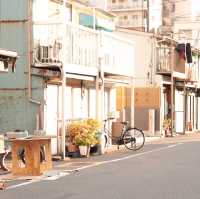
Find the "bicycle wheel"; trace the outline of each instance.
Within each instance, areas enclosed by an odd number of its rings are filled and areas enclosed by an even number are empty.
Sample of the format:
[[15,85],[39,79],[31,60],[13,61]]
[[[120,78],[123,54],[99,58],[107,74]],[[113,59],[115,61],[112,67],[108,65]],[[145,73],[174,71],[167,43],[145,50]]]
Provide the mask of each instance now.
[[122,139],[123,139],[123,142],[126,148],[130,150],[137,150],[141,149],[144,145],[145,141],[145,137],[143,132],[142,131],[142,130],[135,128],[131,128],[126,130]]

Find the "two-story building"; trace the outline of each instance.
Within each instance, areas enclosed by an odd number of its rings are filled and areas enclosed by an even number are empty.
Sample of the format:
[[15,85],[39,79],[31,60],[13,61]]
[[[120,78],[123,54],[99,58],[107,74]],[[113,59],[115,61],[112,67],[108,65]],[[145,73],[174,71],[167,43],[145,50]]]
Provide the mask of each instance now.
[[199,129],[199,99],[198,95],[199,87],[198,83],[199,81],[199,51],[194,49],[190,48],[190,44],[180,44],[176,41],[166,37],[160,36],[155,36],[154,34],[128,30],[119,28],[117,32],[120,36],[124,36],[131,40],[135,43],[135,71],[134,75],[135,97],[135,126],[143,129],[147,135],[158,135],[165,134],[163,125],[167,119],[170,120],[173,133],[185,133],[186,131],[197,130]]
[[134,72],[134,46],[132,42],[124,38],[114,35],[112,32],[114,28],[114,15],[101,10],[86,6],[78,1],[74,1],[34,0],[36,1],[24,0],[20,2],[16,1],[6,1],[0,2],[3,11],[0,15],[0,39],[1,47],[10,48],[17,51],[19,55],[15,77],[11,79],[12,73],[1,74],[0,83],[0,88],[1,92],[0,99],[5,102],[0,104],[1,116],[1,132],[11,131],[17,129],[27,129],[32,135],[36,129],[45,131],[47,135],[55,136],[52,140],[52,147],[53,153],[60,153],[64,154],[65,148],[65,128],[68,121],[75,120],[81,118],[93,117],[102,120],[107,117],[108,113],[116,111],[116,86],[121,85],[131,86],[131,78]]

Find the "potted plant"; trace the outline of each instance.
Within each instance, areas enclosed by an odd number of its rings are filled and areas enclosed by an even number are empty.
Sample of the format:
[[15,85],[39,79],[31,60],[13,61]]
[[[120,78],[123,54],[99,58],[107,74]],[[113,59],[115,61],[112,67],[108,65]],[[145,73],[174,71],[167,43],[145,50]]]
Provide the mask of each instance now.
[[79,146],[80,154],[87,157],[89,156],[90,146],[95,145],[97,142],[97,137],[96,135],[101,125],[100,124],[97,120],[93,119],[87,119],[85,120],[84,120],[76,122],[72,122],[68,127],[68,131],[69,135],[75,144]]
[[164,119],[163,123],[163,127],[165,134],[166,138],[167,137],[171,135],[172,135],[172,124],[171,119],[167,118],[168,119]]
[[75,142],[75,136],[79,133],[80,129],[80,124],[77,122],[73,122],[68,125],[67,126],[66,131],[67,133],[66,138],[67,148],[68,152],[76,152],[80,149],[78,149],[78,145]]

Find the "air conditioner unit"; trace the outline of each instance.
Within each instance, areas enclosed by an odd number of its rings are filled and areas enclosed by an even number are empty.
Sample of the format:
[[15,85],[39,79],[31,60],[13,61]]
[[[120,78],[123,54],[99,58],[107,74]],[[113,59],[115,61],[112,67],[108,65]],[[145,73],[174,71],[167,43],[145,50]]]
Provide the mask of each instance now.
[[37,57],[38,55],[38,60],[43,63],[60,63],[61,61],[60,57],[61,47],[62,49],[61,43],[57,42],[56,42],[52,45],[39,45],[38,50]]

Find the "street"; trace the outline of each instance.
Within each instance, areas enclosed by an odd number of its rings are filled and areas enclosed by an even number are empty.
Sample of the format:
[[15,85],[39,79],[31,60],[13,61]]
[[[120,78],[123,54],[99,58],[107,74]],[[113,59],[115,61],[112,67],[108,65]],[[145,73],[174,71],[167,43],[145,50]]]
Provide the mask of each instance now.
[[133,152],[121,150],[119,152],[115,152],[107,156],[105,155],[100,158],[97,157],[83,160],[83,161],[93,161],[97,163],[97,158],[99,163],[81,170],[69,172],[69,174],[56,180],[48,181],[49,180],[44,180],[17,187],[12,187],[0,192],[1,199],[19,199],[17,198],[26,199],[65,199],[86,199],[90,198],[99,199],[103,198],[122,199],[136,198],[143,199],[153,199],[157,198],[168,199],[199,199],[200,197],[199,181],[200,175],[199,169],[200,161],[200,141],[199,137],[188,137],[184,140],[181,135],[180,138],[171,138],[145,145],[144,149],[137,152]]

